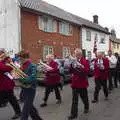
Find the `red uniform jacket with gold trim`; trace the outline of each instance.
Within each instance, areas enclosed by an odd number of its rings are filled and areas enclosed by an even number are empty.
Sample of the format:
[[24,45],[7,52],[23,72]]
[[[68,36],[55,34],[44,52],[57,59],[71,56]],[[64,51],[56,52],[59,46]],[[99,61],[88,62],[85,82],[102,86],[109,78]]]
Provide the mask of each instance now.
[[95,59],[94,68],[94,76],[95,80],[104,79],[102,80],[107,80],[108,78],[109,62],[108,58],[102,58],[103,62],[104,70],[101,71],[98,66],[97,64],[98,60],[98,58]]
[[13,69],[9,66],[4,63],[6,62],[0,61],[0,91],[4,91],[13,90],[14,86],[14,81],[9,78],[5,73],[7,72],[11,72],[12,70]]
[[71,70],[70,70],[72,74],[72,80],[71,87],[74,88],[87,88],[89,86],[88,82],[88,78],[89,66],[87,60],[83,58],[79,59],[78,62],[82,64],[84,66],[82,69],[81,67],[79,71],[81,72],[79,72],[77,71],[71,67]]
[[50,62],[49,65],[49,66],[53,68],[52,70],[47,71],[45,80],[45,84],[48,85],[55,85],[60,83],[60,75],[58,66],[57,62],[55,62],[54,60]]

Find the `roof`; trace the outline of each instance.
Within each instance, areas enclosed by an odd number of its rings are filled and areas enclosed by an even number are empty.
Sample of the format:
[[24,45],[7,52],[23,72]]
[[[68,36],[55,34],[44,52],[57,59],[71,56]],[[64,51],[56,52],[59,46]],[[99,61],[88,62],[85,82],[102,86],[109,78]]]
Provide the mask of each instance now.
[[25,8],[38,12],[50,15],[54,17],[56,17],[63,20],[68,21],[75,24],[85,27],[91,28],[102,32],[109,33],[105,28],[101,26],[90,21],[80,17],[72,14],[63,10],[64,9],[61,9],[53,5],[49,4],[48,3],[41,0],[19,0],[20,4],[22,8]]
[[120,45],[120,39],[116,38],[115,40],[110,40],[115,43],[119,43]]

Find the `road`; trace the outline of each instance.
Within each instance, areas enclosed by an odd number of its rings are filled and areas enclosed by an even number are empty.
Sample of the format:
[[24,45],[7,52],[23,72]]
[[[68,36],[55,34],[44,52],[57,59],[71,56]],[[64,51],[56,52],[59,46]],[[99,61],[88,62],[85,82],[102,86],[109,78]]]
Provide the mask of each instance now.
[[[99,96],[99,102],[96,104],[92,104],[91,101],[93,96],[94,88],[94,83],[92,79],[89,80],[90,85],[88,89],[89,93],[90,108],[90,112],[88,114],[84,114],[83,111],[83,105],[80,99],[79,104],[79,114],[77,119],[74,120],[120,120],[120,85],[119,88],[113,90],[111,94],[109,94],[109,100],[107,101],[104,100],[104,95],[102,91],[102,89]],[[62,104],[57,106],[55,98],[54,93],[51,93],[51,94],[48,101],[48,106],[44,108],[40,108],[40,103],[42,103],[42,99],[44,96],[44,88],[42,87],[37,88],[36,98],[35,99],[35,103],[34,103],[38,110],[40,115],[45,119],[43,120],[67,120],[68,115],[70,114],[71,102],[72,97],[70,85],[68,85],[64,87],[63,91],[61,91],[62,96],[63,100]],[[14,113],[10,105],[8,103],[8,106],[4,108],[0,108],[0,120],[10,120],[10,119]],[[17,88],[15,91],[15,94],[18,96],[20,89]],[[22,105],[21,106],[22,108]]]

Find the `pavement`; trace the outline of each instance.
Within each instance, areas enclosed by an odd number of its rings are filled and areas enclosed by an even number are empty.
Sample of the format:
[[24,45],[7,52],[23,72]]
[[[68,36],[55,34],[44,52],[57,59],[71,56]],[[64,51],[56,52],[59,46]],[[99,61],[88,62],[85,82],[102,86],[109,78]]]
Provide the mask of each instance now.
[[[92,103],[91,102],[93,97],[94,87],[94,82],[92,78],[90,78],[89,81],[90,86],[89,86],[88,90],[89,94],[90,110],[90,111],[88,114],[84,114],[83,111],[83,104],[80,98],[79,101],[79,114],[77,119],[74,120],[120,120],[120,85],[117,89],[115,88],[109,96],[109,100],[107,101],[104,100],[104,95],[102,90],[100,91],[99,98],[99,102],[94,104]],[[39,113],[43,119],[44,120],[67,120],[67,119],[70,114],[72,95],[72,91],[70,87],[70,85],[66,85],[65,87],[64,85],[63,91],[61,91],[62,98],[63,100],[62,104],[58,105],[56,103],[55,97],[54,93],[51,93],[49,97],[48,104],[48,106],[44,108],[41,108],[40,105],[42,103],[42,99],[44,96],[44,87],[38,87],[37,90],[36,97],[34,103],[39,112]],[[10,120],[10,119],[14,113],[12,108],[11,105],[8,104],[8,106],[4,108],[0,108],[0,120]],[[15,91],[16,96],[18,97],[20,90],[19,88],[16,88]],[[30,118],[29,120],[31,120]],[[22,105],[21,106],[22,108]]]

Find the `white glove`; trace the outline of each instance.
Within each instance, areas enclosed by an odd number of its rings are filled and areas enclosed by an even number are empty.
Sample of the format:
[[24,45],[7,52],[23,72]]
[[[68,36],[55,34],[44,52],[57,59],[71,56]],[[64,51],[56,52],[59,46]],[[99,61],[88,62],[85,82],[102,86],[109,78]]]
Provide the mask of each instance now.
[[104,65],[100,65],[100,69],[103,70],[104,70]]

